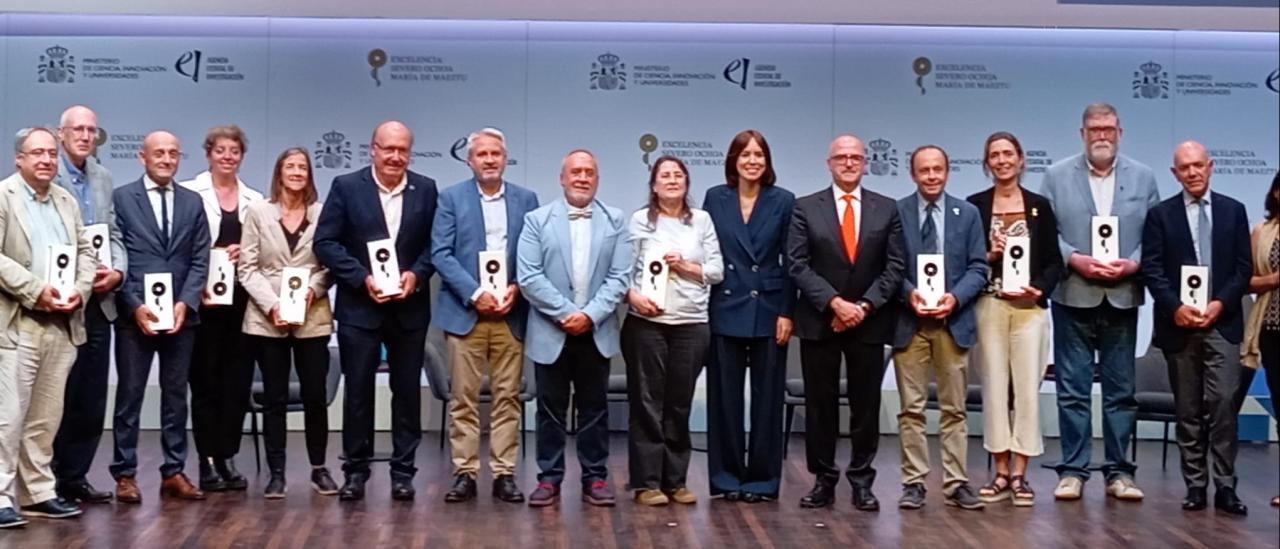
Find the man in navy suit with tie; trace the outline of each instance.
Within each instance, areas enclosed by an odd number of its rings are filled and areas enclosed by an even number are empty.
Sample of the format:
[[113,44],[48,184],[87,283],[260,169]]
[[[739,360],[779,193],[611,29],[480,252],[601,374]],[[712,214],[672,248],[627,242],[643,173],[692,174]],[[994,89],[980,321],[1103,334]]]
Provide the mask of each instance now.
[[[202,202],[197,194],[173,183],[181,155],[179,140],[167,131],[157,131],[146,136],[140,156],[146,174],[139,180],[115,190],[113,197],[118,222],[127,255],[128,270],[118,296],[116,360],[118,378],[113,427],[115,454],[110,470],[117,482],[116,499],[126,503],[141,503],[141,494],[136,483],[138,422],[152,360],[158,352],[160,359],[161,417],[161,443],[164,450],[161,495],[198,500],[206,496],[182,474],[187,455],[187,384],[198,314],[208,271],[210,240]],[[169,292],[173,301],[173,329],[159,333],[150,327],[156,319],[153,290],[144,286],[145,274],[170,273],[172,282]]]
[[[1175,403],[1177,442],[1181,452],[1182,472],[1188,491],[1182,505],[1185,510],[1201,510],[1207,506],[1207,485],[1211,475],[1215,486],[1215,507],[1232,514],[1245,515],[1248,510],[1235,493],[1236,478],[1234,465],[1238,443],[1235,392],[1241,377],[1239,346],[1245,332],[1241,304],[1252,274],[1252,260],[1246,211],[1240,202],[1208,189],[1214,163],[1201,143],[1187,141],[1176,147],[1171,170],[1184,189],[1147,213],[1142,240],[1142,275],[1155,303],[1153,344],[1165,352]],[[1198,290],[1208,294],[1207,306],[1202,310],[1184,303],[1183,266],[1200,265],[1209,267],[1209,280],[1200,282]],[[1212,471],[1207,453],[1212,455]]]
[[[343,436],[345,483],[338,496],[344,501],[362,500],[373,450],[375,376],[385,345],[392,395],[392,422],[393,450],[390,462],[393,500],[412,500],[415,453],[421,438],[420,411],[420,382],[426,333],[430,319],[429,279],[435,270],[430,258],[430,240],[437,196],[435,181],[407,170],[412,156],[413,133],[400,121],[387,121],[375,128],[369,148],[373,166],[335,178],[317,224],[314,247],[317,256],[338,281],[335,313],[341,364],[345,380]],[[388,238],[393,239],[400,270],[398,294],[384,295],[373,278],[367,243]]]

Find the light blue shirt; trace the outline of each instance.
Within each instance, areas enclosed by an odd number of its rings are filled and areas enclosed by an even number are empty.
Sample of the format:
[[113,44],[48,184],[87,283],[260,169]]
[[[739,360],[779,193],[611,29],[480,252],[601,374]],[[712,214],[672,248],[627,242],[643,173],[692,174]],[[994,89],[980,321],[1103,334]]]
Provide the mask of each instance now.
[[70,189],[78,201],[82,215],[82,220],[85,226],[96,224],[92,193],[88,179],[85,173],[73,164],[68,157],[62,156],[64,171],[70,178],[72,184]]
[[23,188],[25,192],[24,202],[30,219],[30,243],[32,254],[31,272],[41,278],[46,277],[49,254],[49,245],[69,245],[70,241],[64,224],[55,204],[48,193],[40,199],[33,188],[24,182]]
[[1210,233],[1211,235],[1212,218],[1211,191],[1206,190],[1204,194],[1199,200],[1183,190],[1182,195],[1189,228],[1197,258],[1203,258],[1201,250],[1199,223],[1200,213],[1200,202],[1202,202],[1206,217],[1210,222]]
[[[938,248],[937,253],[942,254],[945,250],[945,239],[944,241],[946,219],[945,210],[946,194],[944,193],[937,198],[935,203],[937,207],[933,214],[934,221],[937,233],[937,242]],[[918,213],[920,221],[920,229],[923,235],[923,228],[927,218],[927,208],[930,203],[917,190],[918,206]]]

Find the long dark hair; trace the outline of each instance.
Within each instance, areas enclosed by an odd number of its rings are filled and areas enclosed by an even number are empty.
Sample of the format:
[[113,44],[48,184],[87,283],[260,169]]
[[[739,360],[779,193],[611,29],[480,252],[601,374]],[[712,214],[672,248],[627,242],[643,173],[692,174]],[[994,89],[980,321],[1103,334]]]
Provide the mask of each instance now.
[[275,163],[269,191],[271,203],[280,203],[286,190],[282,180],[282,171],[285,160],[292,155],[303,155],[308,171],[307,180],[307,185],[304,191],[304,204],[308,206],[318,201],[318,193],[314,181],[314,175],[309,152],[304,147],[293,147],[287,149],[280,154]]
[[736,134],[729,147],[724,164],[726,184],[731,188],[736,189],[739,183],[739,176],[736,164],[737,158],[751,141],[755,140],[762,150],[765,159],[766,167],[760,179],[760,186],[765,187],[776,184],[776,174],[774,170],[770,148],[764,136],[758,131],[754,129],[747,129]]
[[649,180],[649,198],[647,210],[648,229],[655,230],[660,209],[658,196],[654,188],[657,183],[658,173],[663,164],[669,162],[674,163],[686,177],[686,187],[679,218],[681,222],[687,225],[691,224],[692,212],[689,195],[689,189],[691,185],[690,175],[686,165],[680,159],[670,155],[664,155],[653,163]]
[[1280,189],[1280,171],[1277,171],[1273,177],[1269,191],[1267,193],[1264,204],[1265,210],[1265,219],[1270,220],[1275,219],[1280,213],[1280,199],[1277,198],[1277,194]]

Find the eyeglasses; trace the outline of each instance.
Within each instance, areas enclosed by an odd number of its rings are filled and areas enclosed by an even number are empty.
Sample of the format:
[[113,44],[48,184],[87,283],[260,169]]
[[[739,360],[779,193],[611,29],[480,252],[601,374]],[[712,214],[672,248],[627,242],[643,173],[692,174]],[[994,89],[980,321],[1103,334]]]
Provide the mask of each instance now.
[[374,148],[388,153],[400,155],[408,157],[410,154],[410,149],[406,147],[395,147],[385,146],[375,142],[372,144]]
[[77,125],[79,126],[63,127],[60,129],[67,131],[74,135],[88,135],[92,136],[97,134],[98,130],[97,126]]
[[865,161],[865,156],[857,155],[844,154],[842,155],[834,155],[829,157],[829,160],[839,164],[845,164],[862,165]]
[[1087,134],[1092,137],[1113,137],[1117,135],[1119,131],[1119,128],[1115,126],[1108,126],[1104,127],[1094,127],[1084,128]]
[[37,159],[48,158],[52,159],[57,157],[58,152],[56,148],[52,148],[48,149],[34,149],[26,151],[22,151],[18,154],[25,156],[31,156],[37,158]]

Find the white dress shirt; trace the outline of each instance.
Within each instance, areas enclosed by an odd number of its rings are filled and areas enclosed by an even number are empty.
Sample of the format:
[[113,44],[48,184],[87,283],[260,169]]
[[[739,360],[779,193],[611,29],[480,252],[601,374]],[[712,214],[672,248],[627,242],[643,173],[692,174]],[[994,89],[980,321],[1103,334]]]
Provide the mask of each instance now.
[[[477,182],[477,189],[480,197],[485,233],[485,251],[505,251],[507,246],[507,213],[505,199],[505,182],[503,182],[496,193],[491,196],[485,194],[482,187]],[[476,289],[470,298],[473,304],[485,291],[483,286]]]
[[1097,216],[1110,216],[1113,204],[1115,191],[1115,164],[1113,163],[1107,174],[1102,176],[1096,175],[1092,166],[1089,166],[1089,180],[1091,193],[1097,212]]
[[670,252],[680,253],[685,260],[700,264],[702,269],[702,282],[692,281],[671,272],[663,313],[653,317],[646,317],[633,311],[629,313],[657,323],[675,325],[707,322],[711,286],[720,283],[724,277],[724,266],[717,235],[709,213],[693,208],[690,223],[686,225],[680,219],[659,215],[655,227],[649,228],[648,207],[632,214],[629,224],[629,232],[634,251],[633,288],[639,288],[648,274],[645,262],[648,249],[663,255]]
[[[580,218],[569,221],[570,229],[572,268],[572,283],[575,305],[580,308],[584,307],[588,301],[588,288],[590,281],[589,271],[592,218]],[[592,207],[578,208],[566,203],[567,211],[571,213],[592,212]],[[602,211],[595,214],[601,215]]]
[[378,178],[377,172],[370,167],[379,196],[389,237],[393,242],[397,240],[403,209],[403,197],[407,184],[407,172],[395,187],[387,189]]
[[172,234],[173,227],[175,183],[171,180],[163,194],[163,198],[165,201],[169,219],[168,224],[169,233],[163,233],[165,226],[162,216],[161,198],[162,194],[159,190],[159,184],[152,180],[146,175],[144,175],[144,186],[155,217],[156,225],[166,238]]

